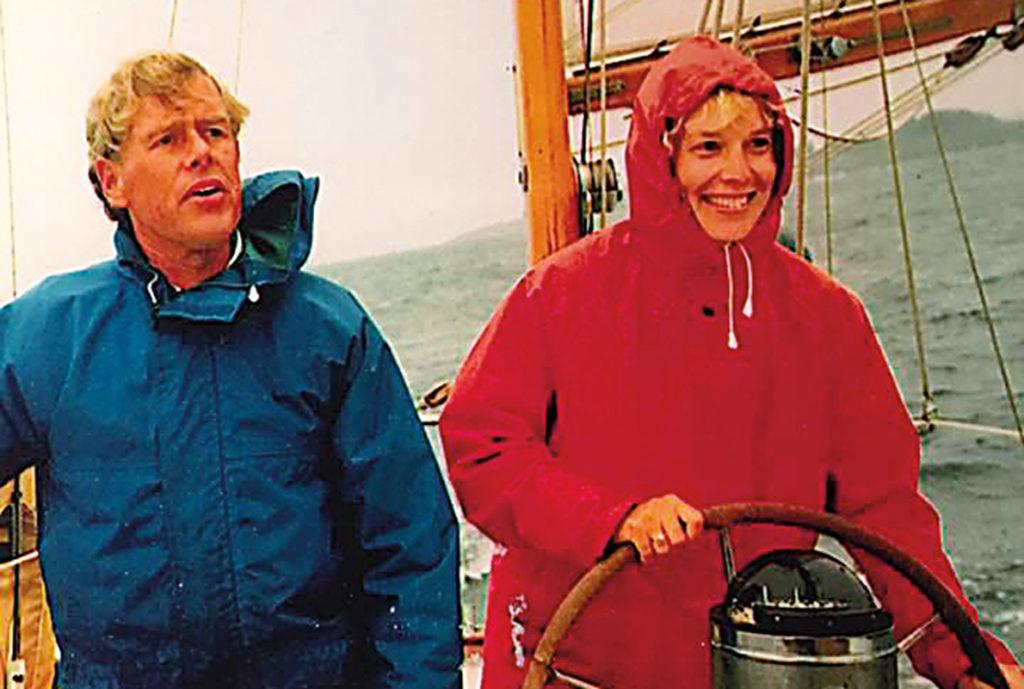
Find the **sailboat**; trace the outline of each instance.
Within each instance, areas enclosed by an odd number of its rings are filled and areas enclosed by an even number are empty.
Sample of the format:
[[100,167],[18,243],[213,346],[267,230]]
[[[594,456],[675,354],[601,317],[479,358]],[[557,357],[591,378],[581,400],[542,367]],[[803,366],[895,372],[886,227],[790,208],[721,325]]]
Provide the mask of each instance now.
[[[596,231],[622,211],[611,203],[621,185],[621,165],[614,169],[607,161],[614,158],[614,122],[608,139],[583,145],[568,133],[580,123],[587,102],[596,110],[603,99],[608,108],[626,108],[646,65],[666,51],[681,36],[699,32],[714,33],[752,52],[760,51],[780,65],[771,71],[781,79],[800,79],[802,60],[807,55],[808,87],[792,87],[792,93],[810,93],[820,88],[819,75],[826,72],[833,87],[846,80],[865,83],[865,75],[841,76],[842,70],[877,61],[872,41],[870,3],[830,1],[823,3],[748,1],[744,3],[682,2],[675,0],[608,0],[606,11],[588,9],[597,3],[543,0],[518,0],[515,7],[519,48],[516,69],[520,98],[519,116],[523,180],[528,198],[530,258],[533,262],[575,240],[589,228]],[[880,2],[886,50],[900,74],[917,79],[916,62],[932,72],[930,83],[949,81],[998,54],[1008,52],[1019,36],[1021,13],[1019,1],[926,1],[906,1],[917,49],[923,53],[919,61],[911,58],[910,32],[899,28],[902,19],[901,2]],[[867,118],[847,133],[836,128],[839,112],[832,110],[833,124],[817,122],[817,114],[793,117],[809,127],[831,134],[807,154],[809,184],[840,146],[850,141],[885,136],[885,119]],[[919,405],[922,430],[933,427],[947,433],[943,424],[972,423],[962,419],[943,419],[933,400]],[[902,99],[895,93],[890,101],[917,103],[893,113],[895,125],[917,111],[923,97]],[[995,437],[1017,437],[1012,421],[1003,428],[975,429]],[[805,11],[811,18],[810,49],[800,50]],[[951,50],[965,61],[961,67],[940,68]],[[27,640],[38,629],[24,612],[22,637]],[[598,139],[599,115],[590,115],[589,136]],[[587,156],[579,167],[573,162],[572,149]],[[795,234],[796,243],[813,241],[808,232]],[[161,41],[166,27],[152,33],[153,41]],[[43,678],[34,685],[30,676],[28,686],[48,686]],[[807,103],[809,109],[821,106],[821,99]],[[105,250],[109,242],[103,233],[101,244]],[[793,110],[804,108],[795,97]],[[870,83],[878,91],[877,74]],[[822,165],[811,165],[816,154]],[[569,21],[582,15],[585,22]],[[821,251],[817,260],[828,260]]]

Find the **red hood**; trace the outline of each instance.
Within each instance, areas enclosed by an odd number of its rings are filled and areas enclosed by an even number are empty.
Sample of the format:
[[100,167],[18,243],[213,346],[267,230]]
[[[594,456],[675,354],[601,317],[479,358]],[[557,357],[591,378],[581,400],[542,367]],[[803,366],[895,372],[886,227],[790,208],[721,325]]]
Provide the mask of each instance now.
[[761,218],[743,243],[752,249],[768,244],[775,238],[779,225],[782,200],[790,186],[793,166],[793,138],[791,125],[774,82],[753,60],[710,37],[695,37],[683,40],[664,58],[653,67],[641,86],[635,99],[626,155],[631,217],[639,226],[665,228],[681,235],[672,238],[684,243],[687,250],[698,252],[713,250],[720,253],[720,243],[705,235],[684,199],[680,198],[677,181],[670,174],[669,154],[662,142],[666,118],[685,119],[718,87],[725,85],[742,92],[762,96],[778,108],[784,145],[773,194]]

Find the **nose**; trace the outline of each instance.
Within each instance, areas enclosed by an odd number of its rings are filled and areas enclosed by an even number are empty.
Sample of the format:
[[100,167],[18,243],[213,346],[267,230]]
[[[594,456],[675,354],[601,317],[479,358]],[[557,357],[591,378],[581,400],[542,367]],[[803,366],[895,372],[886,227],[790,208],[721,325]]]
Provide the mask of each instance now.
[[744,180],[749,179],[752,174],[752,167],[747,153],[741,145],[734,145],[726,147],[721,174],[723,178]]
[[194,168],[207,165],[211,160],[211,149],[210,144],[204,136],[199,131],[191,130],[188,135],[188,166]]

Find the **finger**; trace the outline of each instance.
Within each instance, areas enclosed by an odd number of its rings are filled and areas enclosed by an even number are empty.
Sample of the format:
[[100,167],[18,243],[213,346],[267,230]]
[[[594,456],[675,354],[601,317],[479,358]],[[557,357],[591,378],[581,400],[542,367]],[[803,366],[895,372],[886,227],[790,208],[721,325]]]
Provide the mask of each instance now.
[[663,530],[668,539],[669,543],[673,546],[681,544],[687,540],[687,535],[685,531],[684,526],[675,514],[670,514],[664,521],[662,525]]
[[666,554],[670,548],[670,544],[664,532],[660,528],[649,538],[654,552],[660,555]]
[[687,538],[693,539],[700,535],[704,528],[704,516],[702,512],[686,504],[679,515],[680,520],[684,523]]
[[644,536],[630,538],[630,541],[636,549],[639,555],[641,564],[645,563],[652,557],[653,553],[652,553],[649,539]]

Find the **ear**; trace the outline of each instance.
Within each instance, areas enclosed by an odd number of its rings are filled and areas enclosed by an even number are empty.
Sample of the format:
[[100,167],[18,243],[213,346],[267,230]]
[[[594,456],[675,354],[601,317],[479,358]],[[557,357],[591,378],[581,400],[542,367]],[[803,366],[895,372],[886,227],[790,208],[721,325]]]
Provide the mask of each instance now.
[[104,195],[109,205],[114,208],[127,208],[128,202],[124,192],[121,165],[106,158],[98,158],[94,164],[94,169]]

